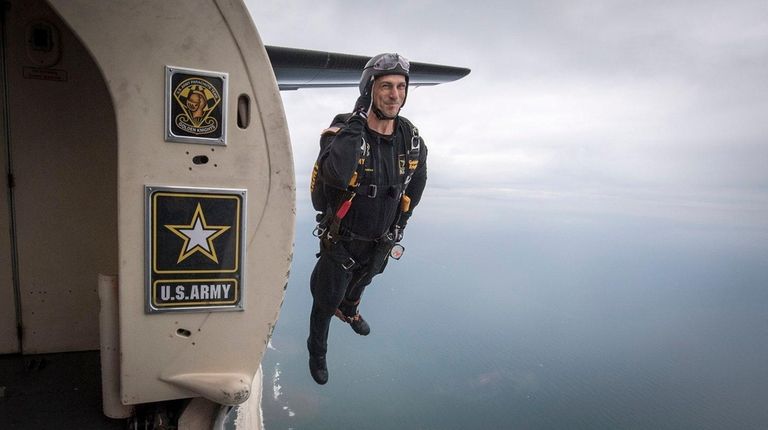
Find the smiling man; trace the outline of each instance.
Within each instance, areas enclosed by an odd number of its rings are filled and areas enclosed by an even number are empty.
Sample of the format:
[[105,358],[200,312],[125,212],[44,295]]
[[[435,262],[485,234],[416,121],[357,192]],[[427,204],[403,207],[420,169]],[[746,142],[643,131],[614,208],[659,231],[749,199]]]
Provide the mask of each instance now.
[[363,69],[359,87],[360,93],[352,114],[339,114],[321,136],[321,151],[313,173],[311,188],[314,207],[320,212],[316,234],[320,239],[320,253],[310,281],[313,298],[308,343],[310,374],[319,385],[328,381],[326,358],[328,333],[331,320],[334,315],[350,325],[357,334],[368,335],[371,329],[358,310],[363,291],[373,278],[384,270],[389,256],[399,259],[404,249],[399,243],[407,222],[420,199],[426,183],[427,173],[426,162],[427,150],[415,127],[399,114],[407,99],[410,67],[408,60],[397,54],[386,53],[374,56]]

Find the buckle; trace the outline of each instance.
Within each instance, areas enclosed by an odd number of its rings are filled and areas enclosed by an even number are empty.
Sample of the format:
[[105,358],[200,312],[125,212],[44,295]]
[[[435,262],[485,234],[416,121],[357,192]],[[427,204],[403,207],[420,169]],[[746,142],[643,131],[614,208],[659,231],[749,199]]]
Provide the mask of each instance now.
[[322,227],[322,226],[318,224],[315,228],[312,233],[315,237],[319,238],[325,234],[325,232],[329,229],[326,227]]
[[418,135],[416,134],[415,133],[411,140],[411,151],[414,151],[419,149],[420,147],[420,139]]
[[368,187],[367,197],[371,198],[375,198],[377,194],[377,189],[378,189],[377,185],[373,184],[370,184]]
[[356,263],[354,259],[350,257],[345,263],[342,263],[342,268],[345,270],[350,270]]

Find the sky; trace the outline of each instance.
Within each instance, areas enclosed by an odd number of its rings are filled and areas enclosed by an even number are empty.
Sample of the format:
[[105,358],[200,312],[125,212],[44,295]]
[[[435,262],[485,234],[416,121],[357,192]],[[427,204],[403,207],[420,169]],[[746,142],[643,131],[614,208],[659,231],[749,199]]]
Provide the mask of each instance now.
[[[412,89],[402,114],[416,123],[429,148],[429,192],[434,198],[464,196],[505,201],[516,207],[582,215],[596,212],[674,219],[692,223],[738,224],[765,232],[768,202],[768,79],[768,3],[761,1],[538,1],[444,2],[435,1],[383,2],[324,2],[322,9],[310,1],[246,1],[265,44],[364,55],[396,51],[414,61],[469,67],[473,73],[458,82]],[[299,204],[306,200],[304,189],[317,149],[318,134],[336,112],[349,111],[357,96],[356,88],[282,92],[294,150]]]
[[[513,361],[506,350],[496,362],[491,358],[501,344],[525,351],[527,339],[563,346],[544,358],[567,361],[585,351],[590,367],[596,354],[598,374],[605,374],[601,358],[623,365],[621,347],[632,351],[629,362],[638,359],[638,374],[659,377],[661,387],[674,375],[690,374],[690,381],[672,380],[667,398],[653,390],[641,393],[665,411],[677,409],[666,400],[708,397],[728,420],[743,415],[725,404],[744,390],[722,391],[722,378],[742,382],[763,381],[764,333],[764,269],[768,256],[768,6],[768,1],[526,1],[444,2],[433,1],[353,2],[266,1],[246,0],[264,44],[363,55],[397,51],[413,61],[468,67],[472,74],[454,83],[412,89],[402,113],[417,125],[429,148],[427,189],[406,233],[407,257],[388,268],[365,311],[381,332],[404,323],[376,314],[398,305],[397,273],[424,274],[411,294],[428,295],[431,311],[458,309],[447,322],[429,312],[421,318],[440,322],[421,326],[411,355],[418,357],[419,341],[452,337],[455,330],[482,333],[497,329],[488,344],[467,342],[474,362],[457,365],[456,369]],[[284,352],[274,355],[285,371],[285,391],[299,392],[306,379],[303,346],[308,295],[305,283],[311,269],[308,177],[318,150],[318,137],[335,113],[349,111],[358,96],[356,88],[282,92],[296,166],[297,196],[297,253],[277,333]],[[553,392],[562,393],[582,383],[537,367],[535,373],[545,387],[551,375]],[[350,344],[335,342],[336,362],[349,378],[366,372],[338,359]],[[400,390],[385,378],[368,388]],[[738,345],[716,346],[709,339],[738,339]],[[615,381],[616,393],[633,384],[623,376]],[[571,398],[591,398],[592,386],[585,381],[585,391]],[[332,417],[349,411],[342,405],[325,411]],[[310,415],[309,408],[290,404],[298,415]],[[567,368],[563,374],[583,375],[582,367]],[[543,403],[561,406],[566,394]],[[765,398],[761,382],[751,398]],[[649,416],[674,424],[650,408]],[[377,351],[375,342],[356,352]],[[658,374],[647,369],[657,365],[666,370]],[[700,381],[712,381],[712,387],[703,390]],[[548,348],[532,345],[537,355]],[[470,294],[461,285],[477,285]],[[635,408],[638,400],[620,400]],[[555,327],[540,337],[541,327]],[[585,330],[572,336],[574,327]]]

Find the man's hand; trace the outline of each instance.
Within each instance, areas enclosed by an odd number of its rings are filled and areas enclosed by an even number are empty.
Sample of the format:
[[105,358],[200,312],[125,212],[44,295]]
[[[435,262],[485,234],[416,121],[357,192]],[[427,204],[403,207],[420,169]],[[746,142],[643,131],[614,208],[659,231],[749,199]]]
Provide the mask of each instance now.
[[363,94],[362,93],[356,102],[353,110],[353,114],[362,117],[363,119],[367,119],[367,114],[372,102],[372,98],[371,93],[374,79],[372,76],[371,79],[365,88]]

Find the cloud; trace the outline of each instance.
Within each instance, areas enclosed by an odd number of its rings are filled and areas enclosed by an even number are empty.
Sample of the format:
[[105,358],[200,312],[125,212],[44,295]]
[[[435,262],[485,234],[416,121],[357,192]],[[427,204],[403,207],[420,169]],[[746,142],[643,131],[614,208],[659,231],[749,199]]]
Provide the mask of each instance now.
[[[414,2],[325,2],[322,9],[309,2],[248,2],[265,43],[362,54],[397,50],[414,60],[471,67],[473,73],[456,83],[413,89],[404,113],[420,127],[429,147],[430,188],[472,190],[512,190],[506,196],[545,196],[567,202],[580,200],[598,212],[610,206],[605,196],[619,196],[638,210],[651,211],[649,200],[662,207],[675,201],[701,211],[739,213],[742,219],[754,219],[754,213],[765,213],[768,188],[768,126],[763,118],[768,110],[768,42],[768,5],[763,1],[638,1],[620,2],[571,1],[452,3],[422,0]],[[357,95],[354,89],[283,92],[294,148],[300,191],[317,153],[317,137],[335,113],[349,110]]]

